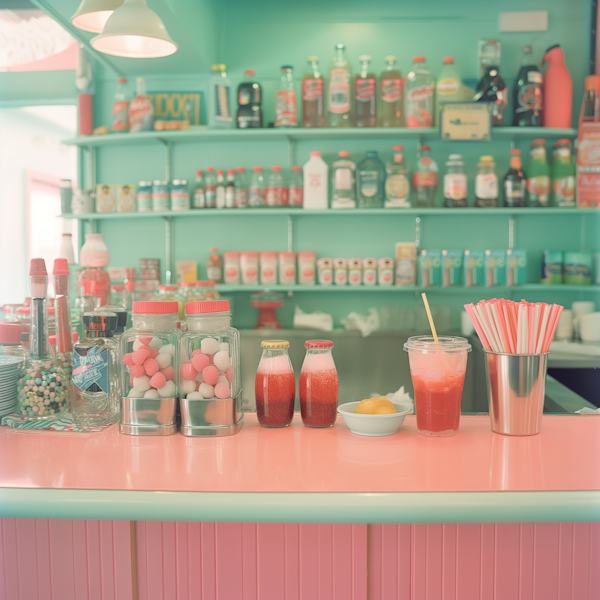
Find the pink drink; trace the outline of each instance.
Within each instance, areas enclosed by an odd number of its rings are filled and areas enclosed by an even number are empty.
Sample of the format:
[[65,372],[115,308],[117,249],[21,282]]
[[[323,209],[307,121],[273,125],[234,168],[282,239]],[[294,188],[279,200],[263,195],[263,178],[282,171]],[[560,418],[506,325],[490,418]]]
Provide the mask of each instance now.
[[[338,376],[331,352],[332,342],[320,341],[306,341],[307,353],[301,371],[299,389],[301,414],[304,425],[319,428],[331,427],[335,423],[337,412],[338,387]],[[316,346],[310,346],[310,344],[329,343],[330,347]]]
[[261,359],[255,381],[255,391],[257,415],[260,424],[265,427],[286,427],[292,422],[295,398],[295,377],[287,354]]

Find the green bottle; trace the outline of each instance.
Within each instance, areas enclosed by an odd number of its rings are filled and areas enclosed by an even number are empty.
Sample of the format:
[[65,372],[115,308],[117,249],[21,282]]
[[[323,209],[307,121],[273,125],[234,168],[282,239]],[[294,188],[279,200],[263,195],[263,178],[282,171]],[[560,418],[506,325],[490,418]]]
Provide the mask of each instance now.
[[530,145],[529,160],[527,170],[527,180],[528,206],[533,207],[546,207],[550,206],[551,179],[550,178],[550,167],[547,161],[545,143],[545,139],[536,139]]
[[570,207],[575,207],[575,166],[572,161],[571,156],[570,142],[566,139],[561,139],[554,144],[555,148],[553,153],[552,174],[552,206],[565,208]]

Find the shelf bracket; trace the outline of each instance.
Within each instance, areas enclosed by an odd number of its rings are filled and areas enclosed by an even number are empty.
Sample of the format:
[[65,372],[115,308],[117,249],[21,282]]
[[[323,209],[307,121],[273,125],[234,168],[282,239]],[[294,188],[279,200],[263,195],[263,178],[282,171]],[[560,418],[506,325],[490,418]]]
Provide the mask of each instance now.
[[87,149],[87,179],[88,187],[91,191],[95,192],[96,182],[96,149],[92,146],[88,146]]
[[585,222],[583,214],[581,215],[580,216],[580,251],[586,250],[585,235],[586,230],[585,227]]
[[166,140],[160,139],[159,140],[165,147],[166,152],[165,155],[165,180],[169,182],[171,181],[172,171],[171,173],[172,157],[172,143]]
[[166,267],[165,275],[167,284],[172,284],[172,217],[164,217],[165,223],[165,245]]
[[421,155],[422,141],[422,137],[423,136],[419,135],[417,137],[417,160],[420,159]]
[[515,218],[514,215],[510,215],[509,219],[508,238],[508,248],[512,250],[515,248],[516,240]]
[[510,148],[511,150],[516,149],[516,137],[513,136],[511,139]]

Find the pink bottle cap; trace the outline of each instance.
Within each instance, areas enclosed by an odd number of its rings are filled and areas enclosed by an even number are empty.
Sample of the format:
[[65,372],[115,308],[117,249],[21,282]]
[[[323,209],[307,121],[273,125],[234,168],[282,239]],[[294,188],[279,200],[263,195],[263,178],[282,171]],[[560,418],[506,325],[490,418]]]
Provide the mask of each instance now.
[[218,300],[216,301],[207,301],[187,303],[186,306],[186,314],[190,315],[199,314],[204,314],[226,312],[230,311],[229,301],[225,300]]

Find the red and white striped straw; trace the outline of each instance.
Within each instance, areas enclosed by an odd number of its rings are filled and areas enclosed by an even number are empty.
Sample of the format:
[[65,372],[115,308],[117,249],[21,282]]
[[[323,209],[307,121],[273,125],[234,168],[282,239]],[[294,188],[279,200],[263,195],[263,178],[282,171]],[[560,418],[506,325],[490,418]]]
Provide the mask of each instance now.
[[564,307],[555,304],[520,302],[502,299],[481,300],[477,305],[467,304],[465,308],[485,349],[492,352],[523,355],[543,354],[548,352]]

